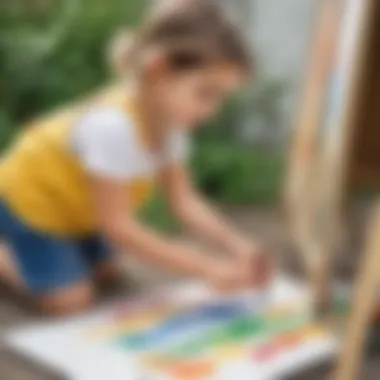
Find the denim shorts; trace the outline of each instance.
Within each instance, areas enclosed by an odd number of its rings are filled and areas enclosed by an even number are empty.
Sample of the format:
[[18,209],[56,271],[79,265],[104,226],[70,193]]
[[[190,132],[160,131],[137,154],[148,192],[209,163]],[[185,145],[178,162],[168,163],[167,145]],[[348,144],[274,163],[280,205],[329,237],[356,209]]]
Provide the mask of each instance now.
[[34,294],[41,294],[57,290],[90,278],[93,270],[96,266],[109,260],[111,256],[109,246],[101,236],[97,234],[78,239],[63,238],[39,231],[28,225],[15,215],[10,208],[4,201],[0,200],[0,234],[10,248],[16,265],[29,291]]

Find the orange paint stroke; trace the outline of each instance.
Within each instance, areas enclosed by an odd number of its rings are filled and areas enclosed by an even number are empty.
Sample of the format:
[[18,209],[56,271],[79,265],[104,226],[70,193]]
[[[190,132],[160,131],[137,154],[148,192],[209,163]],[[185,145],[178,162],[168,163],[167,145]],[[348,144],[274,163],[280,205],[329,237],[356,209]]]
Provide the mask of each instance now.
[[181,380],[203,380],[212,376],[215,372],[216,368],[215,364],[207,360],[203,360],[205,361],[200,361],[184,362],[174,365],[169,368],[167,368],[164,372],[176,379]]

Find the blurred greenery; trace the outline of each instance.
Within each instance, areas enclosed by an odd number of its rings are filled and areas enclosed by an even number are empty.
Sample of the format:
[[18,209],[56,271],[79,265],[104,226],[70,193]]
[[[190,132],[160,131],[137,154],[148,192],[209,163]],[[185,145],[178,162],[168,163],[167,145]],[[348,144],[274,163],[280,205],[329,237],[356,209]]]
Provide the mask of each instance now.
[[124,25],[133,26],[137,25],[145,2],[141,0],[137,1],[114,0],[110,2],[105,0],[32,0],[25,1],[16,0],[0,4],[0,121],[1,133],[0,142],[4,145],[17,127],[21,125],[26,119],[51,108],[63,102],[71,100],[86,93],[106,80],[108,72],[105,57],[106,46],[115,30]]
[[[104,0],[14,0],[0,3],[0,149],[6,145],[26,120],[66,101],[72,101],[105,82],[108,76],[107,63],[104,58],[107,44],[115,30],[122,26],[133,27],[137,25],[148,0],[115,0],[111,2]],[[248,121],[248,130],[254,127],[254,121],[258,121],[261,128],[268,129],[269,133],[277,134],[281,121],[280,102],[284,87],[279,81],[265,79],[260,81],[255,92],[248,91],[232,100],[218,116],[199,132],[196,138],[193,166],[197,183],[207,195],[218,201],[230,204],[272,203],[276,200],[281,170],[281,154],[276,146],[268,147],[246,138],[239,127]],[[173,226],[172,220],[166,213],[162,199],[155,199],[147,210],[148,219],[155,221],[160,225]]]

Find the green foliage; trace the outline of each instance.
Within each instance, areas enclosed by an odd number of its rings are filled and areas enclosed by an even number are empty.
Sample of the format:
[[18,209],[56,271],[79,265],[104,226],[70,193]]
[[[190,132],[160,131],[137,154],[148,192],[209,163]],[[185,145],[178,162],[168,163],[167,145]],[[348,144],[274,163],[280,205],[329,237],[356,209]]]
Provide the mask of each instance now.
[[215,143],[208,141],[199,143],[194,160],[194,169],[199,186],[211,197],[224,203],[237,204],[271,203],[276,201],[277,193],[279,189],[282,167],[282,158],[280,154],[268,154],[267,152],[257,151],[251,149],[225,143]]
[[136,26],[145,1],[113,0],[111,3],[105,0],[73,0],[37,1],[30,2],[18,2],[5,6],[0,11],[0,95],[1,103],[6,114],[4,118],[16,126],[32,115],[40,113],[65,101],[72,100],[105,81],[108,73],[107,66],[104,58],[107,44],[114,32],[122,25]]
[[180,230],[180,226],[178,222],[174,217],[169,211],[165,201],[161,193],[157,193],[151,200],[147,206],[146,206],[141,215],[142,220],[150,225],[154,228],[164,231],[171,234],[177,234]]

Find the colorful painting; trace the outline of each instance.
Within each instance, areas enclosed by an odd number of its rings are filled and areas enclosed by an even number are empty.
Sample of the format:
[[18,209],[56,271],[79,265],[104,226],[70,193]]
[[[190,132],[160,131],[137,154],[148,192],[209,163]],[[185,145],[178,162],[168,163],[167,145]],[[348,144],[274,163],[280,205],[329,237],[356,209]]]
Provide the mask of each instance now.
[[[278,280],[273,289],[263,292],[248,292],[225,296],[216,295],[194,284],[184,285],[174,292],[163,291],[146,298],[111,305],[84,320],[61,324],[57,328],[66,331],[55,337],[55,345],[69,337],[76,350],[75,363],[91,362],[91,366],[98,366],[99,370],[92,369],[92,375],[83,376],[86,370],[71,369],[76,375],[75,380],[100,379],[106,370],[106,361],[114,370],[120,364],[134,368],[134,376],[107,377],[111,379],[162,380],[233,380],[228,374],[239,370],[242,374],[241,379],[275,379],[284,373],[291,373],[329,357],[336,351],[336,340],[326,327],[313,322],[310,312],[308,295],[303,288],[286,280]],[[48,331],[58,333],[50,326],[16,333],[9,340],[20,349],[30,348],[32,339],[35,351],[36,338],[42,346]],[[54,339],[50,338],[50,348]],[[41,358],[41,350],[36,355]],[[98,378],[93,378],[95,372]]]
[[[259,362],[269,362],[282,353],[310,341],[326,338],[327,331],[321,327],[311,325],[309,314],[297,305],[285,305],[262,313],[253,311],[237,299],[235,302],[222,302],[216,305],[197,305],[188,309],[164,313],[160,315],[152,311],[137,317],[137,320],[129,320],[127,325],[123,325],[123,317],[120,321],[122,328],[109,338],[108,343],[130,352],[141,352],[141,359],[144,364],[153,371],[158,371],[177,379],[197,379],[202,380],[211,378],[216,373],[218,366],[227,361],[246,359]],[[136,323],[142,323],[136,330]],[[126,321],[130,318],[126,315]]]

